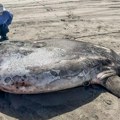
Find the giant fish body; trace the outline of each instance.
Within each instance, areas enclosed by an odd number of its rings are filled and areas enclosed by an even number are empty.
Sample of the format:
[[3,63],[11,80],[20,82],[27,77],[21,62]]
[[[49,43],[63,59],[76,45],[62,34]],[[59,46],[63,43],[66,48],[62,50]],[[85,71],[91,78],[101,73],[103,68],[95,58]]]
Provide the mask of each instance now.
[[64,40],[44,40],[42,41],[36,41],[32,42],[26,41],[27,42],[21,41],[11,41],[0,43],[0,90],[8,92],[18,94],[35,94],[40,93],[51,92],[81,86],[92,84],[99,84],[105,87],[114,94],[120,98],[120,84],[119,73],[120,57],[113,50],[103,47],[80,41]]

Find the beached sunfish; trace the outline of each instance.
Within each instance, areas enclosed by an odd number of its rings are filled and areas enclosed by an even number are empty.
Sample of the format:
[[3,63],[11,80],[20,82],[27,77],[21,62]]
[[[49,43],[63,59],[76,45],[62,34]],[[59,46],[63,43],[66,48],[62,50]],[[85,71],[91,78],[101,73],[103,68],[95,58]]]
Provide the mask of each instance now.
[[120,56],[116,54],[113,50],[103,47],[80,41],[64,40],[45,40],[41,41],[31,42],[15,41],[11,41],[0,43],[0,89],[7,92],[11,93],[22,94],[33,94],[49,92],[57,91],[75,87],[80,86],[85,86],[91,84],[98,84],[103,86],[107,89],[112,93],[118,97],[120,97]]

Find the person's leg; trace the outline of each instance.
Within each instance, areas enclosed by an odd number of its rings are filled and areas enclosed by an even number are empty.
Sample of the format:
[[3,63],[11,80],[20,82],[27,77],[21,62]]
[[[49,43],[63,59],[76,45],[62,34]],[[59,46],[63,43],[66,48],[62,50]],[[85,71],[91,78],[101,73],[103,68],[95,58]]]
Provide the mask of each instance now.
[[0,38],[1,36],[1,24],[0,26]]
[[1,25],[1,40],[8,40],[7,34],[9,31],[8,26],[6,25]]

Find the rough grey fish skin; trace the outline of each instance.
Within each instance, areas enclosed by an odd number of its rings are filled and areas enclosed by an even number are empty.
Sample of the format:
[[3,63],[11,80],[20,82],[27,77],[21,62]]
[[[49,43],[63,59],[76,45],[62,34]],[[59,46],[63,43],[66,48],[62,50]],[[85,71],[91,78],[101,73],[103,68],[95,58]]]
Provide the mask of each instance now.
[[[0,89],[7,92],[19,94],[32,94],[50,92],[55,91],[62,90],[75,87],[84,85],[86,82],[93,83],[98,83],[100,82],[95,79],[99,76],[100,76],[103,71],[107,71],[114,70],[115,74],[119,74],[118,70],[120,63],[120,58],[114,51],[107,48],[80,41],[62,40],[45,40],[41,41],[32,42],[14,41],[10,41],[2,43],[0,43]],[[103,74],[103,76],[101,78],[105,76]]]

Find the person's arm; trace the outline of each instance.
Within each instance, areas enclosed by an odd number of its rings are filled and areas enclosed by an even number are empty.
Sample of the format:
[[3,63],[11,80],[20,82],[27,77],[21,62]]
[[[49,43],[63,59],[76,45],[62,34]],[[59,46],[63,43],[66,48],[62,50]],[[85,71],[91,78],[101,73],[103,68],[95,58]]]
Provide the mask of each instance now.
[[6,22],[7,25],[10,25],[12,21],[13,17],[13,14],[7,11],[8,17],[7,21]]

